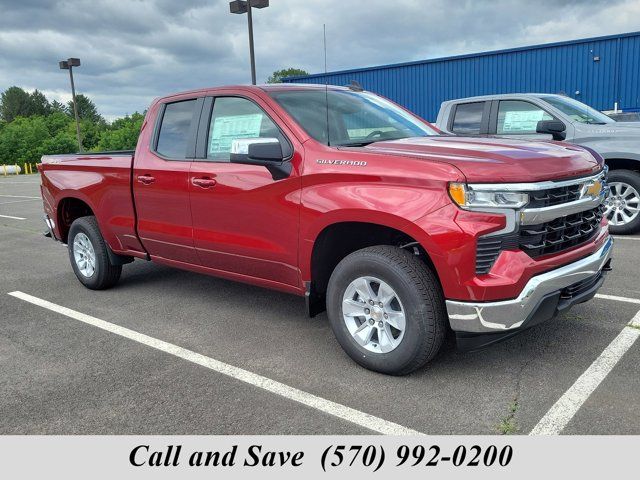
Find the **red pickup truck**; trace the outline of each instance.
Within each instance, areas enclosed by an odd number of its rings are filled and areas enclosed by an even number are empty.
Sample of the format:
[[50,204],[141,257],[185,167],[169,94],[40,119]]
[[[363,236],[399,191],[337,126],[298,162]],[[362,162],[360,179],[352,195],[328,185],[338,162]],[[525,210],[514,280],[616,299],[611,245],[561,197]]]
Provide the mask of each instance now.
[[43,156],[40,168],[46,222],[52,237],[67,244],[72,267],[79,281],[92,290],[107,288],[118,282],[123,264],[141,259],[305,296],[310,316],[325,310],[341,347],[357,362],[370,369],[391,374],[407,374],[436,356],[449,329],[454,331],[461,349],[475,349],[511,336],[595,295],[610,267],[612,244],[602,206],[606,189],[604,160],[594,151],[563,143],[449,136],[394,103],[358,88],[288,85],[222,87],[185,92],[155,100],[148,110],[135,151]]

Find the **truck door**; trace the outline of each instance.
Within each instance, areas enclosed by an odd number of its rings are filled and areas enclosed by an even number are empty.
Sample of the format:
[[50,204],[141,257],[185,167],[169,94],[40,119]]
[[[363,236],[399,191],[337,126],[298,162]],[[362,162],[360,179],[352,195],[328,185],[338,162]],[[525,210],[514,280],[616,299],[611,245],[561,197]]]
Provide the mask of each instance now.
[[[301,145],[294,149],[295,137],[274,121],[275,115],[259,98],[232,96],[217,96],[205,102],[199,128],[197,152],[191,167],[189,184],[195,249],[201,265],[213,269],[255,279],[262,279],[273,286],[282,285],[300,287],[298,264],[298,235],[300,192],[300,178],[298,168],[301,157]],[[276,180],[264,166],[233,164],[229,162],[231,141],[236,138],[277,138],[290,155],[293,169],[288,178]]]
[[134,160],[132,184],[138,222],[137,226],[138,234],[147,252],[152,256],[185,263],[198,264],[194,247],[189,194],[189,174],[190,164],[194,155],[197,126],[204,99],[185,98],[180,100],[156,105],[157,111],[155,126],[140,137],[140,144]]

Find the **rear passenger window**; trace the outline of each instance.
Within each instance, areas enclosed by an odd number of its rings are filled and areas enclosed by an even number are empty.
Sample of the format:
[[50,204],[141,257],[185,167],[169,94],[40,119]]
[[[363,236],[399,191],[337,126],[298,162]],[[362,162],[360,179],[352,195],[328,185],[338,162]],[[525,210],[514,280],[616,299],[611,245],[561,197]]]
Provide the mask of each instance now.
[[485,102],[475,102],[473,103],[459,104],[456,106],[455,113],[451,129],[455,134],[470,135],[475,135],[480,134],[481,125],[483,113],[485,106]]
[[162,156],[174,159],[186,159],[187,151],[188,138],[194,111],[196,99],[166,104],[158,136],[156,151]]

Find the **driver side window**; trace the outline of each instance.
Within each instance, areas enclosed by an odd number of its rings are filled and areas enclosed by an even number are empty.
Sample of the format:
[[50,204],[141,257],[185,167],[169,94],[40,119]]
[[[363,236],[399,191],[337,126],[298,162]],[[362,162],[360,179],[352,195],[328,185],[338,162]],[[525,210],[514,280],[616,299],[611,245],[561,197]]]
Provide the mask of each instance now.
[[499,101],[497,125],[497,134],[536,134],[537,122],[545,120],[554,120],[554,117],[541,108],[529,102],[516,100]]
[[258,105],[247,99],[239,97],[216,97],[214,102],[209,129],[207,148],[207,159],[217,161],[229,161],[232,140],[246,138],[278,138],[284,149],[287,142],[277,126]]

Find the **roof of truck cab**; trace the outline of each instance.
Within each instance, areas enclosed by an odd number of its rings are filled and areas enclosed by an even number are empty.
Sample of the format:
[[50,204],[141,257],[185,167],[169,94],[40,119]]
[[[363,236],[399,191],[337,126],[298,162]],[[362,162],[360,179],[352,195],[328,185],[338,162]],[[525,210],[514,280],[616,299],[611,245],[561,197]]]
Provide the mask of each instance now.
[[184,91],[174,93],[157,98],[159,99],[165,99],[178,96],[214,93],[217,91],[237,90],[244,91],[262,91],[266,92],[277,91],[304,90],[316,90],[328,88],[330,90],[349,90],[349,88],[340,86],[319,84],[306,84],[282,83],[280,84],[243,85],[231,85],[215,87],[209,87]]
[[469,97],[447,100],[441,103],[455,103],[466,102],[483,101],[496,99],[513,98],[543,97],[556,96],[562,96],[561,94],[539,93],[511,93],[509,94],[497,94]]

